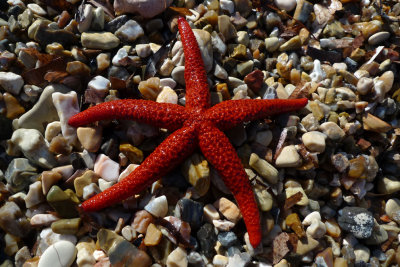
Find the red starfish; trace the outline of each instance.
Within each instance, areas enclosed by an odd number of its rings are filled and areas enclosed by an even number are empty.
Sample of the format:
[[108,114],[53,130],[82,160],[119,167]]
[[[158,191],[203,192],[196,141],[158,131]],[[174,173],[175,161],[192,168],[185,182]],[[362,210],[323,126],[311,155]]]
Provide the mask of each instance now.
[[189,25],[185,19],[180,16],[178,23],[184,50],[185,59],[186,103],[185,107],[173,104],[161,103],[145,100],[134,100],[130,99],[111,101],[94,106],[74,116],[69,120],[69,124],[76,127],[100,120],[117,119],[129,119],[176,131],[170,135],[146,158],[144,162],[127,177],[112,187],[84,202],[81,207],[86,211],[95,211],[109,206],[127,198],[145,189],[155,181],[166,174],[178,165],[199,146],[203,154],[218,172],[226,185],[232,192],[238,204],[244,219],[252,246],[257,247],[261,241],[261,231],[259,213],[252,189],[247,175],[235,150],[223,132],[243,122],[265,118],[266,116],[300,109],[307,104],[307,99],[279,100],[256,100],[252,99],[224,101],[210,108],[210,99],[206,73],[200,51],[195,37]]

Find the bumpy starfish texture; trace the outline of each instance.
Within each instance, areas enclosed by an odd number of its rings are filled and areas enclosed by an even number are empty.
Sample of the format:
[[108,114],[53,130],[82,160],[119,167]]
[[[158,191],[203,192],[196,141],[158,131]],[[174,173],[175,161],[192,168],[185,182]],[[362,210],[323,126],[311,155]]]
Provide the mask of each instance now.
[[179,17],[178,22],[185,58],[186,103],[185,107],[173,104],[159,103],[146,100],[118,100],[99,104],[71,117],[69,124],[76,127],[100,120],[115,119],[130,119],[174,131],[126,178],[110,188],[86,201],[81,205],[84,211],[95,211],[114,204],[131,196],[145,189],[177,166],[198,147],[207,159],[217,171],[235,198],[240,209],[253,247],[257,247],[261,241],[261,232],[259,212],[249,179],[234,148],[223,132],[243,122],[265,118],[267,116],[299,109],[307,105],[307,99],[277,100],[257,100],[253,99],[224,101],[212,107],[210,105],[210,97],[205,68],[196,39],[186,19]]

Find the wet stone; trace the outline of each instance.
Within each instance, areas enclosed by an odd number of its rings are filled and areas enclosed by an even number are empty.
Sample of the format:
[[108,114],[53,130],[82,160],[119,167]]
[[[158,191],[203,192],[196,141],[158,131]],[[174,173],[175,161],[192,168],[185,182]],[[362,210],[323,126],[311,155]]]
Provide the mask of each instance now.
[[352,233],[357,238],[363,239],[367,238],[371,236],[374,224],[373,218],[370,212],[363,208],[355,207],[345,207],[342,212],[338,219],[338,222],[341,228]]

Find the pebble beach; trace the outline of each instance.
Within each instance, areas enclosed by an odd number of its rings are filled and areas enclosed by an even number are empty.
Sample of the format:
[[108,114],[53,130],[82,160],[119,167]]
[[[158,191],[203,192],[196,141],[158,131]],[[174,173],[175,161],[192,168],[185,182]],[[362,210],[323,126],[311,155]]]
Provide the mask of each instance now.
[[[0,2],[0,267],[90,267],[124,266],[145,267],[245,267],[292,267],[296,266],[329,267],[400,266],[400,2],[376,0],[332,0],[316,1],[296,0],[41,0],[9,0]],[[131,120],[104,120],[75,128],[67,123],[72,116],[98,104],[120,99],[140,99],[185,106],[185,57],[178,27],[178,16],[185,17],[193,31],[200,49],[209,84],[211,106],[229,100],[252,99],[287,99],[308,98],[308,104],[300,110],[241,124],[225,132],[238,155],[251,184],[261,217],[262,239],[260,246],[252,247],[238,204],[212,164],[197,150],[177,167],[144,190],[117,204],[95,212],[84,212],[80,204],[124,179],[142,163],[172,131]]]

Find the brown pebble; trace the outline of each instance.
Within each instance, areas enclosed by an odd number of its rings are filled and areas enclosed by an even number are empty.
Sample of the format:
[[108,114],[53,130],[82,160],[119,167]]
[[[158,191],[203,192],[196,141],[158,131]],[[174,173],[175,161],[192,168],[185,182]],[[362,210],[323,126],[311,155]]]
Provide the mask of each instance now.
[[373,115],[369,113],[368,113],[362,117],[363,125],[364,130],[371,131],[379,133],[385,133],[392,129],[392,126],[386,122]]
[[305,236],[305,232],[302,224],[297,213],[292,213],[286,217],[286,223],[296,234],[299,238],[301,238]]
[[152,223],[154,220],[153,216],[150,213],[145,210],[141,210],[135,213],[135,215],[134,220],[131,226],[138,232],[143,234],[147,232],[146,231],[150,223]]
[[98,126],[96,127],[78,127],[77,132],[77,136],[84,149],[85,149],[90,152],[97,152],[101,145],[102,137],[102,127]]
[[65,10],[60,14],[57,24],[58,22],[58,26],[60,29],[65,27],[69,22],[71,19],[71,15]]
[[147,228],[144,242],[144,244],[147,246],[155,246],[159,244],[161,240],[162,236],[162,234],[160,230],[152,223],[151,222]]
[[248,86],[254,93],[258,93],[261,88],[262,88],[264,76],[263,72],[260,70],[254,70],[254,71],[250,73],[245,76],[244,81]]
[[72,149],[73,148],[69,145],[67,140],[62,136],[55,136],[50,143],[49,147],[49,151],[52,153],[57,154],[67,155],[71,153]]
[[214,206],[229,220],[235,223],[237,223],[241,217],[240,211],[236,204],[229,200],[223,197],[222,197],[214,203]]
[[349,162],[350,166],[349,167],[348,176],[351,178],[360,178],[364,172],[367,164],[366,159],[362,156],[352,159]]
[[9,93],[4,93],[3,96],[3,101],[5,102],[6,110],[6,117],[10,119],[14,119],[18,117],[20,115],[24,113],[25,113],[25,109],[20,105],[18,100],[13,96]]
[[317,254],[315,260],[319,262],[320,265],[328,267],[333,267],[333,256],[332,249],[333,248],[329,247],[327,248],[321,252]]

